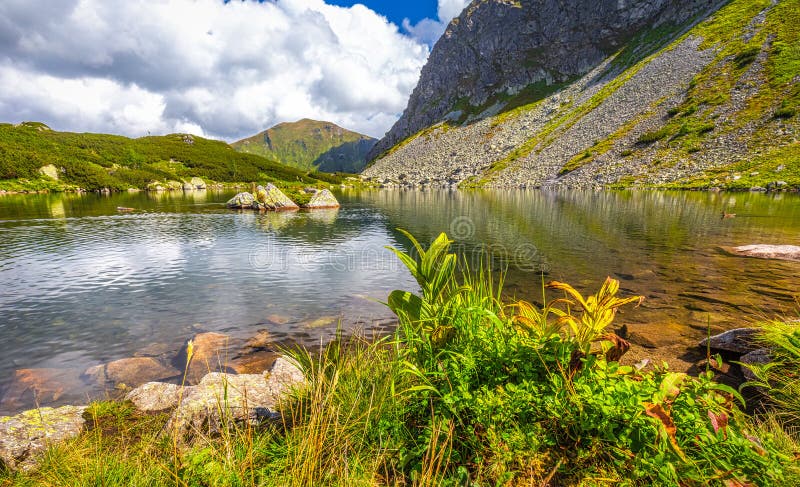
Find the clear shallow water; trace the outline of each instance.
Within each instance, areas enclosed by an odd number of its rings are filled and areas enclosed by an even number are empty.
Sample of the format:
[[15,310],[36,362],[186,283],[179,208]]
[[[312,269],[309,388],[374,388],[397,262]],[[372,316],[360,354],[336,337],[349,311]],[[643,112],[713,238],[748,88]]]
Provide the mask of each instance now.
[[[714,328],[732,328],[760,316],[794,313],[793,295],[800,293],[800,263],[730,257],[718,247],[770,242],[800,245],[800,196],[787,195],[642,192],[431,192],[385,191],[340,194],[341,210],[266,214],[228,211],[223,204],[233,193],[145,193],[110,195],[6,195],[0,199],[0,389],[7,388],[18,369],[43,368],[83,371],[89,366],[132,355],[145,348],[166,344],[176,349],[197,331],[217,331],[243,338],[265,328],[278,340],[314,344],[334,333],[339,319],[345,329],[378,327],[391,317],[377,302],[396,288],[415,289],[413,280],[383,247],[407,245],[395,228],[406,228],[426,242],[443,230],[456,238],[459,251],[471,257],[489,251],[498,267],[508,267],[507,293],[539,300],[542,277],[567,281],[586,291],[595,290],[608,274],[622,280],[623,291],[646,295],[645,305],[619,316],[626,323],[648,323],[654,335],[670,332],[680,347],[704,335],[709,322]],[[61,399],[65,402],[92,392],[71,384]],[[137,208],[134,213],[118,213],[116,206]],[[721,219],[722,210],[738,214],[734,219]]]

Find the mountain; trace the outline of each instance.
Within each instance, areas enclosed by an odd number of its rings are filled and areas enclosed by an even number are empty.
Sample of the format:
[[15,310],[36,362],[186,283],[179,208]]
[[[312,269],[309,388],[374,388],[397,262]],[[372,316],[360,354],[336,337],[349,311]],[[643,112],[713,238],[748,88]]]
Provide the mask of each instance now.
[[377,140],[368,136],[347,130],[329,122],[302,119],[296,122],[279,124],[254,136],[236,142],[231,145],[239,151],[263,156],[278,160],[285,164],[304,170],[314,169],[325,172],[341,172],[358,173],[366,166],[366,156]]
[[506,187],[589,187],[608,186],[753,188],[762,187],[800,188],[800,11],[800,0],[679,1],[675,0],[517,0],[475,0],[452,22],[435,46],[401,118],[368,155],[373,162],[363,174],[408,184],[422,183]]
[[174,134],[163,136],[151,136],[134,139],[116,135],[61,132],[51,130],[47,125],[37,122],[25,122],[17,125],[0,124],[0,189],[13,190],[59,190],[72,188],[125,190],[129,188],[143,189],[161,183],[167,186],[196,177],[218,182],[277,182],[314,184],[321,182],[320,177],[331,183],[331,175],[309,174],[257,155],[239,153],[226,143],[187,134]]

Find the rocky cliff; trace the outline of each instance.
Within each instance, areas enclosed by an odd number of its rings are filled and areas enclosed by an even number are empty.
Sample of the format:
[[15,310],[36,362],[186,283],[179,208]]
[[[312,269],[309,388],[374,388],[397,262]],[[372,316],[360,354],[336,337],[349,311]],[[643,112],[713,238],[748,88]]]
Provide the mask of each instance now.
[[554,0],[475,0],[453,21],[435,47],[402,117],[370,153],[376,159],[364,174],[402,184],[451,184],[493,186],[593,186],[626,185],[747,187],[756,186],[800,186],[797,107],[800,103],[797,69],[800,65],[800,0],[739,0],[727,1],[627,0],[562,2]]
[[270,158],[300,169],[309,170],[313,169],[325,172],[360,172],[366,164],[366,156],[377,140],[368,136],[347,130],[332,123],[307,119],[295,122],[282,123],[260,133],[232,144],[237,150]]

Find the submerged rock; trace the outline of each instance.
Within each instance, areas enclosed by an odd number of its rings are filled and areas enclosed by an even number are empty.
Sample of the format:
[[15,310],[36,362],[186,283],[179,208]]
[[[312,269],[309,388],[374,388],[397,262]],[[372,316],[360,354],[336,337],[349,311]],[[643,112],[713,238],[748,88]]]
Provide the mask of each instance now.
[[15,371],[13,380],[6,390],[0,403],[3,410],[17,411],[35,404],[51,404],[59,402],[64,395],[76,390],[80,390],[85,384],[80,377],[80,369],[35,368],[33,369],[22,369]]
[[758,330],[754,328],[736,328],[703,340],[698,344],[702,348],[710,347],[713,350],[743,355],[756,350],[759,348],[755,340]]
[[105,366],[105,379],[116,384],[124,384],[131,387],[135,387],[146,382],[171,379],[181,375],[181,371],[173,367],[165,365],[151,357],[134,357],[116,360],[109,363]]
[[341,205],[329,189],[324,189],[319,191],[314,192],[309,202],[302,207],[306,208],[339,208]]
[[65,406],[57,408],[41,408],[24,412],[17,415],[0,417],[0,460],[8,469],[27,469],[34,466],[38,456],[50,446],[76,436],[81,432],[85,423],[83,416],[86,407]]
[[288,210],[299,209],[298,205],[289,198],[279,189],[270,182],[266,187],[262,186],[258,186],[255,197],[259,209],[279,211],[280,210]]
[[251,193],[247,192],[242,192],[237,194],[226,203],[229,208],[236,209],[253,208],[255,201],[255,197]]
[[766,259],[772,259],[796,261],[800,262],[800,246],[790,245],[778,245],[755,244],[729,248],[723,248],[727,251],[735,255]]
[[191,340],[193,344],[193,354],[187,368],[186,362],[188,349],[188,341],[175,359],[174,364],[181,372],[186,372],[186,382],[190,384],[197,384],[208,372],[229,372],[233,371],[228,365],[228,351],[230,343],[230,337],[224,334],[209,332],[203,332],[195,335]]

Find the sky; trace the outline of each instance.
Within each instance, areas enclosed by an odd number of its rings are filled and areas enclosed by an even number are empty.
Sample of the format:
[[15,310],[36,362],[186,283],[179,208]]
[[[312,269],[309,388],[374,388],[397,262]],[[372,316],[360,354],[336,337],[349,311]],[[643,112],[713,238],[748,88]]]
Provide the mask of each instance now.
[[278,123],[306,118],[330,121],[370,136],[381,137],[401,115],[432,47],[451,19],[459,14],[470,0],[386,1],[303,0],[1,0],[0,5],[0,122],[43,121],[56,130],[121,134],[134,137],[180,132],[233,141],[255,134]]

